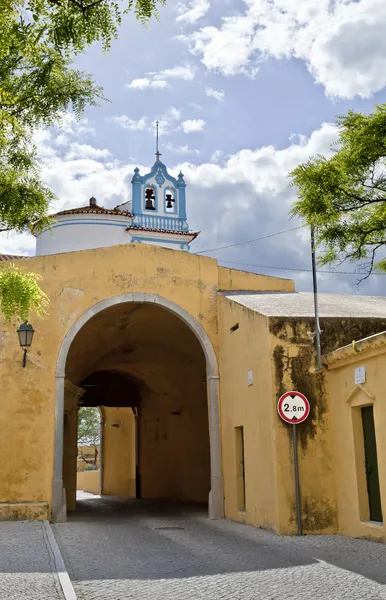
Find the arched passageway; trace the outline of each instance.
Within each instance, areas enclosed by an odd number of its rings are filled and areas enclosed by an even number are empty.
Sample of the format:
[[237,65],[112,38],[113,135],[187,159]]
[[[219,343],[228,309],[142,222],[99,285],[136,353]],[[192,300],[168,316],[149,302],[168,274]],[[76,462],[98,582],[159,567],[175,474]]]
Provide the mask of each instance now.
[[[188,313],[162,299],[148,301],[127,295],[101,303],[80,319],[65,338],[58,361],[56,423],[55,474],[53,486],[53,519],[63,518],[61,489],[65,487],[68,510],[75,508],[76,475],[75,469],[76,435],[74,430],[78,404],[101,407],[103,424],[102,459],[103,464],[102,493],[147,499],[162,499],[187,502],[207,502],[211,490],[209,512],[212,517],[223,517],[220,434],[219,427],[217,367],[213,349],[203,329]],[[61,411],[65,413],[64,440],[60,441]]]

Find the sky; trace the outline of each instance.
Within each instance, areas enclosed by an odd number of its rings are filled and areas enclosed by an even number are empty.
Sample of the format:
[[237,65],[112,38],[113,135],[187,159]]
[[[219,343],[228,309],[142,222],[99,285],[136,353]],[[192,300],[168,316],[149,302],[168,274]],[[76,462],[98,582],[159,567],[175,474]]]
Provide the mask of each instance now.
[[[298,227],[300,222],[289,217],[290,206],[296,198],[296,189],[289,187],[288,172],[317,154],[329,155],[337,134],[335,118],[351,109],[370,113],[376,104],[386,103],[386,2],[382,0],[194,0],[181,1],[167,0],[167,8],[160,8],[160,21],[153,20],[146,29],[131,14],[125,18],[109,53],[104,54],[97,43],[75,61],[79,68],[93,75],[95,81],[104,88],[106,100],[88,109],[80,123],[68,112],[56,129],[37,132],[36,140],[43,162],[42,177],[59,198],[51,211],[86,205],[93,194],[101,206],[111,207],[127,200],[132,192],[130,182],[135,165],[146,173],[155,161],[155,121],[159,119],[161,159],[175,176],[182,169],[187,183],[187,210],[190,229],[201,232],[190,252],[201,252],[218,259],[221,265],[293,279],[299,292],[312,290],[309,232],[305,227],[247,244],[242,242]],[[318,272],[318,283],[321,292],[380,295],[386,293],[386,276],[375,275],[358,285],[356,275]],[[0,249],[3,253],[34,254],[35,240],[28,234],[1,234]],[[355,265],[345,264],[338,269],[345,272],[355,271]]]

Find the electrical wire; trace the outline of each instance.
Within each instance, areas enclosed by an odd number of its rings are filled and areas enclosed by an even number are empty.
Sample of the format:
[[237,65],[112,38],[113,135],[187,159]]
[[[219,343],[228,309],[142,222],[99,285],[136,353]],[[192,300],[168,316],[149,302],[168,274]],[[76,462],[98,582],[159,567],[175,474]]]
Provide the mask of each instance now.
[[[307,227],[307,225],[301,225],[289,229],[280,231],[260,237],[247,240],[219,247],[203,250],[195,253],[197,254],[201,254],[238,246],[266,239]],[[312,269],[306,269],[263,265],[262,265],[217,259],[221,262],[228,264],[233,264],[243,266],[255,267],[259,268],[295,272],[299,272],[312,273]],[[367,272],[352,272],[346,271],[324,270],[317,270],[316,273],[321,273],[341,275],[357,275],[355,276],[367,275]],[[386,273],[381,273],[371,272],[371,276],[375,275],[382,276],[386,275]]]
[[[260,268],[265,269],[272,269],[284,271],[299,272],[303,272],[312,273],[312,269],[293,268],[287,267],[272,266],[247,263],[233,261],[229,261],[218,259],[222,262],[228,264],[236,264],[242,266],[247,266]],[[348,272],[344,271],[324,270],[317,270],[318,273],[323,273],[341,275],[354,275],[358,276],[363,275],[367,275],[367,272]],[[375,275],[382,276],[386,275],[386,273],[375,273],[373,272],[369,275]]]
[[264,240],[279,235],[306,227],[306,225],[302,225],[270,234],[264,236],[243,241],[215,248],[212,248],[197,252],[195,254],[201,254],[214,251],[219,250],[225,249],[242,245],[250,243],[257,241]]

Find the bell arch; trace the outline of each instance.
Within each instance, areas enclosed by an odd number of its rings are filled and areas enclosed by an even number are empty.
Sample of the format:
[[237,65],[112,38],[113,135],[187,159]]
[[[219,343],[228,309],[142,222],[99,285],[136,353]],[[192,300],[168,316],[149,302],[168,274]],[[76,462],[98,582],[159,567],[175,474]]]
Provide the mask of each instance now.
[[52,486],[52,521],[62,521],[66,519],[66,510],[63,486],[63,434],[64,412],[65,374],[67,357],[72,343],[80,330],[92,317],[108,308],[124,303],[153,304],[163,308],[172,313],[186,324],[196,337],[201,346],[205,357],[206,365],[207,392],[209,419],[210,473],[209,518],[224,518],[224,501],[222,467],[222,456],[220,422],[219,377],[217,361],[213,346],[206,332],[199,322],[187,311],[178,305],[163,297],[155,294],[139,293],[130,293],[108,298],[89,308],[71,327],[63,339],[57,360],[56,375],[55,429],[54,446],[54,474]]

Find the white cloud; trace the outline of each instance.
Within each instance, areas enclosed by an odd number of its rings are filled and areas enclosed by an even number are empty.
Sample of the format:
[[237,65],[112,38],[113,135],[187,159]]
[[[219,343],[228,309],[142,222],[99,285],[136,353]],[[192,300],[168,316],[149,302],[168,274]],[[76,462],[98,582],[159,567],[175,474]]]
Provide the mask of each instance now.
[[149,131],[149,121],[148,117],[143,117],[137,120],[129,118],[127,115],[122,115],[118,116],[111,117],[112,121],[118,124],[125,129],[132,131]]
[[161,79],[159,80],[152,80],[148,78],[139,78],[138,79],[134,79],[131,83],[127,85],[128,88],[137,90],[154,89],[162,89],[168,87],[169,85],[167,81]]
[[60,131],[65,134],[73,136],[79,137],[86,134],[91,135],[95,135],[95,130],[90,126],[87,118],[78,119],[73,113],[69,112],[64,112],[60,117],[55,129]]
[[195,78],[196,70],[192,64],[188,63],[184,65],[176,65],[167,69],[162,70],[158,72],[152,72],[146,73],[146,77],[133,79],[127,86],[130,89],[144,91],[142,90],[157,89],[164,89],[170,87],[170,84],[168,80],[178,80],[191,81]]
[[127,84],[127,87],[131,89],[137,89],[142,90],[146,89],[150,87],[150,80],[147,78],[139,78],[132,80],[130,84]]
[[164,144],[164,148],[169,151],[175,154],[186,155],[190,154],[194,154],[196,155],[200,154],[200,150],[191,148],[187,145],[179,146],[175,146],[175,145],[169,142],[169,143]]
[[184,132],[184,133],[189,134],[187,133],[199,132],[203,131],[206,123],[203,119],[189,119],[191,120],[186,120],[181,123],[181,127]]
[[[194,252],[261,236],[295,226],[297,222],[288,220],[288,211],[296,195],[296,190],[288,187],[288,172],[314,155],[320,154],[331,155],[330,145],[337,140],[337,128],[330,124],[324,124],[308,137],[294,135],[288,146],[278,150],[273,146],[265,146],[254,149],[244,149],[230,156],[221,156],[216,152],[215,159],[221,158],[221,164],[183,162],[169,169],[175,176],[181,168],[187,183],[188,220],[192,229],[203,232],[191,248]],[[93,194],[101,205],[111,207],[128,200],[131,193],[130,182],[135,164],[122,164],[115,160],[107,161],[98,154],[98,149],[94,149],[96,158],[80,158],[68,159],[68,152],[63,158],[54,142],[54,133],[48,136],[41,134],[40,139],[49,159],[45,159],[43,174],[44,181],[55,191],[60,199],[51,211],[85,205]],[[234,247],[227,250],[210,253],[228,266],[241,269],[253,270],[253,264],[279,266],[277,270],[255,269],[259,271],[283,277],[295,277],[298,290],[311,289],[310,273],[299,273],[284,269],[294,267],[309,269],[309,240],[305,228],[294,232],[274,237],[265,241]],[[21,236],[3,234],[0,238],[0,251],[11,254],[31,252],[34,246],[34,238],[25,234]],[[321,291],[356,293],[356,278],[321,274],[319,281]],[[360,293],[383,293],[381,277],[373,277],[360,287]],[[149,167],[138,165],[144,173]],[[177,116],[179,111],[175,110],[169,113]],[[51,145],[51,153],[46,150]]]
[[[206,163],[199,165],[190,164],[179,166],[187,175],[192,183],[205,187],[210,187],[215,184],[235,185],[245,183],[251,186],[254,193],[271,193],[270,202],[276,196],[287,191],[288,181],[288,173],[301,163],[305,162],[312,156],[323,154],[327,156],[332,154],[330,147],[337,139],[337,129],[334,125],[326,123],[308,137],[299,144],[293,143],[281,150],[277,150],[274,146],[264,146],[255,150],[244,149],[230,156],[222,166]],[[249,205],[254,202],[254,198],[250,196],[247,201]],[[295,190],[291,190],[292,195],[296,194]]]
[[196,70],[193,65],[189,64],[179,65],[161,71],[153,75],[157,79],[181,79],[186,81],[190,81],[195,78]]
[[304,60],[315,81],[323,85],[327,95],[346,98],[355,96],[366,97],[386,86],[386,3],[382,0],[310,0],[303,2],[296,0],[244,0],[245,13],[223,17],[221,27],[205,27],[184,38],[190,42],[192,52],[201,56],[202,63],[209,69],[215,69],[227,75],[244,74],[255,75],[259,62],[270,56],[277,59],[295,58]]
[[65,158],[68,160],[81,158],[100,159],[106,159],[111,157],[111,152],[107,149],[97,149],[90,145],[76,143],[71,144],[68,152]]
[[220,102],[224,100],[225,96],[225,95],[224,91],[219,91],[215,90],[212,88],[207,88],[206,90],[206,94],[208,97],[212,97],[216,99],[216,100]]
[[155,89],[162,89],[168,87],[170,87],[168,82],[164,80],[160,79],[161,80],[155,80],[151,82],[151,87]]
[[182,22],[191,24],[195,23],[204,16],[206,15],[210,8],[210,4],[209,0],[191,0],[190,5],[184,4],[179,4],[178,9],[179,14],[176,20],[178,22]]
[[33,131],[33,139],[41,149],[41,156],[46,158],[52,155],[53,150],[52,143],[56,146],[66,146],[71,143],[74,139],[93,137],[95,136],[95,129],[91,127],[87,118],[78,119],[72,112],[68,111],[61,114],[56,124],[49,129],[41,129]]
[[27,255],[34,254],[35,248],[35,239],[32,235],[25,233],[21,234],[9,233],[0,233],[0,254],[23,255]]
[[174,107],[170,107],[163,117],[161,118],[168,120],[179,120],[181,117],[181,109],[177,109]]
[[222,159],[224,155],[223,151],[219,150],[215,150],[217,151],[214,151],[210,159],[210,162],[213,163],[219,163]]
[[254,21],[248,17],[237,16],[224,18],[221,29],[211,26],[206,27],[186,38],[192,43],[192,51],[196,54],[201,55],[203,64],[209,69],[219,70],[226,75],[232,75],[240,73],[248,74],[251,70],[250,64],[253,53],[253,48],[252,43],[254,32]]
[[[121,115],[112,117],[109,119],[122,127],[131,131],[138,131],[155,132],[155,125],[156,117],[152,121],[148,116],[144,116],[138,119],[133,119],[125,115]],[[159,124],[159,130],[161,134],[169,134],[176,129],[176,121],[179,121],[181,117],[181,110],[171,106],[162,116],[158,118]]]

